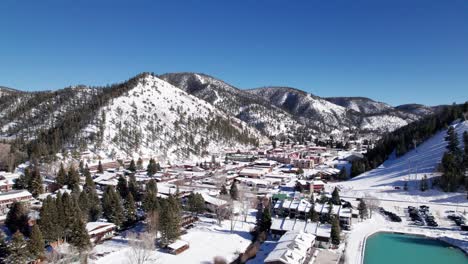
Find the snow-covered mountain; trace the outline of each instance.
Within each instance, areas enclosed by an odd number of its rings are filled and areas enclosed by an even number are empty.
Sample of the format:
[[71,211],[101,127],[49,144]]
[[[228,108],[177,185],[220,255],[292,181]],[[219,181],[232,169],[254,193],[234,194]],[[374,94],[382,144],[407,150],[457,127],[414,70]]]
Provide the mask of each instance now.
[[339,133],[345,131],[353,131],[363,133],[382,133],[392,131],[398,128],[416,120],[430,113],[413,113],[409,111],[401,111],[385,103],[377,102],[367,98],[359,97],[345,97],[323,98],[316,96],[294,88],[286,87],[264,87],[248,90],[249,93],[261,96],[267,100],[293,114],[306,120],[320,131],[327,133]]
[[135,86],[100,109],[98,116],[84,131],[88,134],[88,138],[98,134],[102,134],[102,140],[92,141],[93,148],[99,149],[108,156],[155,156],[161,159],[175,159],[200,157],[206,154],[229,148],[252,146],[257,142],[267,140],[258,131],[250,127],[245,123],[231,116],[227,115],[210,104],[186,92],[151,74],[147,74],[140,78]]
[[229,147],[234,148],[252,146],[272,136],[316,136],[343,135],[349,132],[377,136],[405,125],[431,112],[432,108],[417,105],[394,107],[365,98],[322,98],[293,88],[283,87],[270,87],[247,90],[239,89],[220,80],[204,74],[186,73],[176,73],[159,75],[144,73],[121,83],[103,87],[74,86],[54,91],[26,92],[0,87],[0,139],[15,141],[26,152],[41,155],[59,152],[65,147],[90,149],[102,156],[121,156],[142,155],[173,159],[203,156],[210,152]]
[[13,140],[26,143],[24,151],[48,154],[61,150],[65,147],[89,149],[102,157],[125,157],[142,155],[174,160],[188,157],[197,158],[225,148],[248,147],[267,140],[260,132],[237,118],[227,114],[208,103],[150,74],[145,73],[137,76],[123,83],[101,88],[78,86],[55,91],[14,93],[0,97],[0,138]]
[[248,93],[247,91],[239,89],[218,79],[204,74],[194,73],[170,73],[161,75],[160,78],[209,103],[228,114],[229,114],[242,120],[261,131],[266,135],[293,134],[299,130],[303,130],[306,126],[297,120],[297,118],[286,111],[272,104],[262,97]]

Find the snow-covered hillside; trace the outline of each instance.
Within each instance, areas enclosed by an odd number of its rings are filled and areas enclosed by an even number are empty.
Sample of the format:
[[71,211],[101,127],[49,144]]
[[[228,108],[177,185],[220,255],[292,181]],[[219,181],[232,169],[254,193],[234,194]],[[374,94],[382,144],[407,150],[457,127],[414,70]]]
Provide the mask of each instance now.
[[263,98],[249,93],[208,75],[193,73],[172,73],[161,75],[160,78],[193,95],[208,102],[217,108],[244,121],[267,135],[292,134],[300,128],[306,127],[296,120],[294,116],[272,104]]
[[377,102],[367,98],[359,97],[346,97],[324,98],[309,94],[300,90],[288,87],[266,87],[248,90],[252,94],[258,95],[268,100],[277,106],[283,108],[297,117],[301,117],[306,122],[314,126],[319,131],[328,133],[334,131],[359,131],[362,133],[382,133],[389,132],[414,121],[430,113],[426,112],[422,112],[418,114],[398,110],[385,103]]
[[[371,194],[376,197],[383,199],[408,200],[422,202],[445,203],[466,202],[466,195],[463,193],[446,193],[434,188],[424,192],[419,191],[419,182],[425,174],[429,179],[441,175],[435,171],[446,149],[447,142],[444,139],[446,135],[446,130],[440,132],[420,145],[415,149],[398,158],[391,158],[375,169],[360,175],[348,181],[334,184],[342,189],[341,194],[345,196],[361,197],[367,194]],[[468,130],[468,120],[454,125],[461,142],[463,133]],[[404,192],[403,187],[406,181],[410,190]]]
[[195,158],[211,152],[216,152],[222,149],[252,145],[258,140],[266,140],[258,132],[239,120],[226,115],[207,102],[195,97],[152,75],[148,74],[140,80],[136,86],[123,95],[114,99],[107,105],[101,108],[100,112],[93,123],[83,130],[87,137],[97,139],[89,141],[91,148],[97,150],[101,155],[114,157],[143,156],[174,160],[185,158]]

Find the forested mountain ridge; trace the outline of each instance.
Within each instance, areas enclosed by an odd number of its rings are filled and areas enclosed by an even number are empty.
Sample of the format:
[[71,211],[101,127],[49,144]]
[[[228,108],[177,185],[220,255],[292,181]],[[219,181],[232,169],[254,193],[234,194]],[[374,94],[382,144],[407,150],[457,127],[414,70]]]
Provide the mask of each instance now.
[[374,101],[368,98],[360,97],[344,97],[324,98],[290,87],[264,87],[247,90],[251,93],[261,96],[277,106],[282,108],[294,114],[294,115],[305,119],[320,131],[330,133],[346,131],[357,132],[361,134],[381,134],[392,131],[417,120],[432,112],[413,113],[399,110],[384,103]]
[[307,129],[305,124],[299,121],[296,117],[284,110],[272,104],[263,98],[249,93],[208,75],[196,73],[167,73],[159,76],[160,78],[189,93],[213,105],[226,113],[236,117],[244,121],[269,136],[288,135],[294,134],[298,131]]
[[158,156],[162,158],[180,158],[188,156],[201,156],[213,150],[228,147],[253,146],[266,139],[259,132],[237,118],[229,116],[204,101],[192,96],[149,73],[143,73],[125,82],[105,87],[93,87],[79,86],[53,91],[12,93],[0,97],[0,138],[15,145],[14,150],[26,153],[31,157],[52,156],[66,148],[81,150],[90,149],[98,155],[105,156],[129,156],[142,154]]

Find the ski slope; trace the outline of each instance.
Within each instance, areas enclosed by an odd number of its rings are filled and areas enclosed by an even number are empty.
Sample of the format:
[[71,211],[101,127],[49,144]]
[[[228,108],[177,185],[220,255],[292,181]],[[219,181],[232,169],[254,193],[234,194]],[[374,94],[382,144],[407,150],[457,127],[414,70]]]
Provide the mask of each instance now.
[[[365,195],[370,195],[380,199],[385,199],[403,201],[443,203],[461,203],[468,204],[465,193],[445,193],[435,188],[424,192],[419,191],[419,182],[425,174],[429,179],[441,175],[435,171],[446,149],[447,142],[444,140],[447,130],[444,130],[439,132],[431,138],[420,145],[415,149],[398,158],[392,157],[377,168],[362,174],[346,182],[332,184],[331,188],[338,186],[341,190],[341,196],[362,197]],[[459,137],[460,142],[462,142],[463,133],[468,130],[468,121],[464,121],[453,125]],[[408,191],[403,190],[404,182],[408,182]]]

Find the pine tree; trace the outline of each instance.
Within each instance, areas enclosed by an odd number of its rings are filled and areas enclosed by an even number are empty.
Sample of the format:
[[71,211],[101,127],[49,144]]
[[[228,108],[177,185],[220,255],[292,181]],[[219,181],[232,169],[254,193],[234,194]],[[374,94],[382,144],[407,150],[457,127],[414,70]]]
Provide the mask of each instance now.
[[83,160],[80,160],[79,165],[79,171],[80,173],[84,173],[84,164]]
[[361,199],[360,203],[358,205],[358,209],[361,220],[365,218],[367,218],[368,214],[368,211],[367,206],[363,199]]
[[81,217],[77,217],[73,222],[71,228],[71,234],[69,239],[69,243],[81,252],[85,251],[91,247],[91,244],[89,236],[84,222]]
[[59,170],[56,177],[56,183],[61,187],[67,184],[68,183],[67,174],[64,167],[63,163],[61,163],[60,166]]
[[88,195],[85,190],[84,190],[80,192],[78,199],[78,205],[83,215],[86,216],[86,219],[89,219],[89,211],[90,203],[88,200]]
[[272,223],[271,215],[270,211],[268,207],[265,207],[263,210],[261,224],[259,227],[261,232],[263,231],[267,232],[270,230]]
[[115,190],[113,186],[107,186],[103,196],[103,205],[102,203],[104,216],[111,222],[115,224],[116,226],[121,227],[124,221],[124,210],[122,202],[119,194]]
[[220,195],[228,195],[229,194],[225,184],[224,183],[221,187]]
[[28,247],[30,255],[35,259],[39,259],[43,258],[45,251],[44,252],[45,245],[42,233],[37,224],[32,227],[32,230],[30,238],[28,242]]
[[[85,184],[83,190],[84,191],[85,191],[87,195],[86,195],[88,203],[88,220],[91,221],[95,221],[99,219],[101,215],[102,211],[101,206],[101,202],[97,193],[94,181],[92,179],[90,174],[86,175]],[[85,170],[86,172],[86,167]]]
[[101,174],[104,173],[103,167],[101,161],[99,161],[98,164],[97,172]]
[[56,201],[49,195],[44,201],[42,206],[40,210],[40,217],[38,221],[39,226],[43,234],[45,241],[50,243],[59,240],[62,233],[60,230],[61,226],[59,220],[56,205]]
[[331,241],[333,245],[339,245],[341,240],[340,235],[341,231],[339,223],[339,218],[337,217],[333,217],[331,231]]
[[319,214],[316,212],[315,207],[313,204],[312,205],[308,214],[309,219],[313,222],[318,222],[319,220]]
[[128,187],[127,181],[123,176],[119,176],[117,186],[117,190],[122,198],[125,199],[128,195],[129,192]]
[[30,181],[31,181],[31,176],[29,167],[28,167],[24,169],[24,174],[20,175],[20,176],[15,182],[13,186],[14,189],[19,190],[24,189],[28,189]]
[[29,186],[28,185],[28,189],[34,197],[36,197],[44,192],[42,178],[40,174],[39,169],[37,166],[34,166],[34,167],[31,174],[31,182]]
[[62,214],[63,219],[62,220],[64,236],[68,239],[69,239],[72,234],[73,224],[76,219],[80,217],[81,217],[81,212],[79,206],[78,206],[76,201],[66,192],[62,195],[62,208],[63,216]]
[[238,200],[239,196],[239,194],[236,182],[234,180],[233,182],[230,189],[230,193],[231,199],[236,200]]
[[159,202],[157,196],[157,186],[156,181],[152,179],[147,184],[145,189],[146,189],[143,199],[142,204],[144,210],[148,213],[159,209]]
[[161,236],[163,244],[167,244],[173,241],[179,237],[180,233],[180,211],[179,204],[174,196],[170,195],[167,199],[162,200],[160,214],[160,228]]
[[14,202],[11,206],[9,212],[8,210],[7,216],[5,222],[5,224],[12,234],[18,231],[24,234],[25,235],[29,235],[28,212],[28,211],[25,206],[22,202]]
[[448,141],[447,147],[448,151],[449,151],[455,154],[456,153],[460,152],[459,146],[459,142],[457,134],[453,126],[450,126],[447,131],[446,141]]
[[29,256],[28,255],[27,244],[22,233],[18,231],[14,233],[14,234],[11,241],[8,246],[9,255],[6,259],[6,263],[13,264],[22,264],[27,263],[28,258]]
[[131,193],[136,201],[140,201],[141,199],[139,191],[138,183],[137,183],[135,175],[130,175],[128,183],[128,189],[129,193]]
[[76,170],[73,165],[70,165],[67,177],[68,181],[67,183],[68,187],[68,189],[72,190],[77,187],[78,187],[80,182],[80,178],[79,174]]
[[56,222],[56,227],[58,231],[58,237],[60,238],[64,238],[65,236],[65,218],[64,209],[61,192],[58,192],[56,196],[55,202],[56,214],[57,215]]
[[464,149],[463,160],[464,169],[465,171],[468,170],[468,131],[465,131],[463,134]]
[[142,161],[141,156],[137,161],[137,168],[138,170],[142,170],[143,168],[143,159]]
[[197,215],[203,212],[205,208],[205,203],[204,199],[202,195],[198,193],[191,193],[188,197],[187,202],[188,206],[188,210],[193,213]]
[[129,193],[125,201],[124,205],[125,209],[126,223],[127,226],[131,225],[135,223],[137,219],[137,208],[132,194],[130,193]]
[[332,196],[331,200],[332,204],[337,205],[341,205],[341,199],[340,201],[339,191],[337,187],[335,187],[333,193],[332,191]]
[[128,170],[134,172],[136,171],[136,165],[134,160],[132,159],[129,165]]

